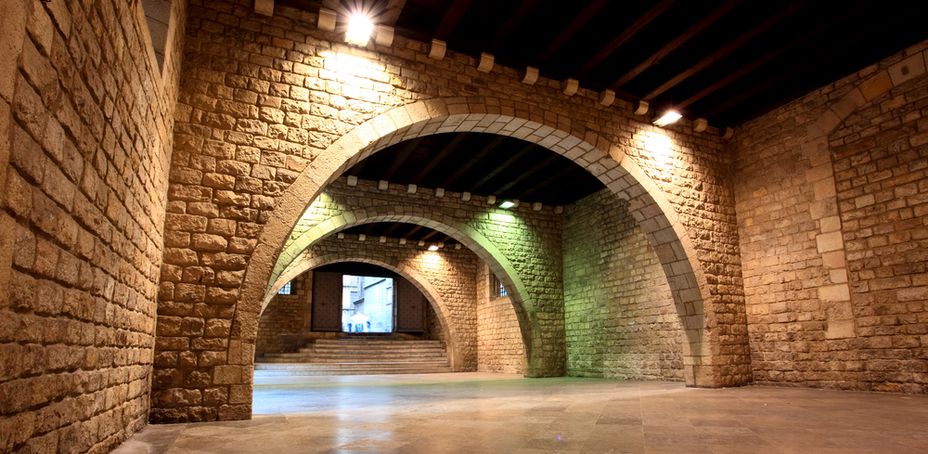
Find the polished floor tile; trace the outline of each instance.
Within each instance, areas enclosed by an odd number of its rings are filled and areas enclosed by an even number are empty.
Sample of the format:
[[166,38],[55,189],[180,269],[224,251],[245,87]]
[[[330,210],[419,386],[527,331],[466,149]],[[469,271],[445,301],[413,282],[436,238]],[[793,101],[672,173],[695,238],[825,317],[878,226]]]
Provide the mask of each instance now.
[[518,376],[480,373],[327,377],[280,377],[264,376],[256,375],[253,420],[245,421],[149,426],[121,446],[116,453],[225,453],[353,453],[720,453],[928,453],[928,396],[918,396],[755,386],[725,389],[696,389],[669,382],[635,382],[582,378],[524,379]]

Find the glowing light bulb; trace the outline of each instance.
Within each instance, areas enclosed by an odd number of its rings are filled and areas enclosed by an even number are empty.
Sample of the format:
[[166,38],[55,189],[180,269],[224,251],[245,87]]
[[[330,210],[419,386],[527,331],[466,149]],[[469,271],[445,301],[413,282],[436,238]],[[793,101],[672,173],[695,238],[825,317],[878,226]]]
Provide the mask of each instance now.
[[674,110],[667,110],[663,115],[652,123],[657,126],[662,127],[672,124],[678,121],[682,116],[678,111]]
[[372,20],[367,14],[356,12],[349,15],[348,27],[345,38],[347,43],[358,46],[366,46],[372,35],[374,30],[374,25]]

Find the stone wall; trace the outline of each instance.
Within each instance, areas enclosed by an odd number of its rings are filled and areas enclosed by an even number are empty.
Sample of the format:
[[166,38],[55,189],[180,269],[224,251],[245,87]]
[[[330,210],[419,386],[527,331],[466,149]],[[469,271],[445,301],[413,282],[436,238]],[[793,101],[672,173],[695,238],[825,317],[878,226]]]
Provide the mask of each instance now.
[[[400,244],[398,239],[388,238],[382,243],[375,237],[360,242],[355,235],[347,234],[340,240],[334,234],[317,242],[296,257],[279,282],[283,282],[291,276],[319,265],[339,261],[356,261],[383,266],[407,278],[433,302],[432,308],[443,320],[439,338],[450,346],[449,354],[454,355],[455,371],[475,370],[477,366],[478,350],[477,338],[476,277],[480,259],[467,248],[446,247],[434,253],[414,243]],[[356,213],[350,207],[357,205],[359,200],[364,200],[367,212],[374,213],[377,206],[396,207],[398,194],[373,190],[375,183],[362,181],[354,188],[335,183],[326,192],[325,202],[319,201],[313,203],[312,213],[328,212],[326,219]],[[463,204],[441,208],[432,205],[436,218],[441,212],[466,212]],[[410,198],[402,202],[408,207],[417,207],[416,199]],[[419,203],[432,198],[422,197]],[[340,211],[333,207],[344,207]],[[514,329],[520,329],[517,322]]]
[[[717,130],[697,135],[685,121],[667,131],[652,127],[646,118],[635,117],[628,102],[605,108],[597,103],[597,94],[583,89],[572,98],[563,94],[559,81],[541,78],[533,87],[521,83],[518,69],[498,67],[488,74],[477,72],[474,57],[451,52],[441,61],[429,59],[427,44],[397,37],[392,47],[372,46],[369,51],[343,46],[339,34],[316,31],[314,14],[279,6],[272,18],[254,14],[252,0],[191,1],[185,75],[179,100],[169,199],[165,261],[175,272],[161,282],[161,315],[201,320],[182,336],[167,336],[158,348],[208,355],[212,359],[186,368],[157,367],[155,388],[171,411],[155,411],[156,419],[168,421],[247,418],[250,413],[252,362],[262,293],[281,243],[304,207],[347,165],[401,137],[399,124],[409,136],[451,130],[479,130],[518,137],[538,143],[574,160],[630,201],[630,209],[659,255],[676,300],[685,307],[690,341],[685,347],[687,382],[710,386],[741,384],[749,377],[743,312],[738,287],[737,247],[732,246],[733,224]],[[536,324],[553,333],[563,333],[559,288],[527,267],[522,271],[531,287]],[[562,335],[534,338],[528,349],[532,374],[553,376],[564,371]],[[646,136],[665,136],[672,146],[652,149]],[[204,389],[214,389],[208,404],[195,404]],[[517,257],[516,251],[502,248],[503,255]]]
[[845,119],[844,123],[830,135],[839,210],[847,257],[851,307],[856,326],[856,337],[848,346],[856,351],[846,375],[856,388],[881,391],[928,392],[928,110],[928,77],[923,76],[900,84]]
[[626,379],[657,379],[682,380],[682,345],[684,341],[681,318],[655,252],[628,211],[626,203],[606,191],[600,191],[568,207],[565,213],[564,238],[565,322],[567,349],[567,374],[573,376],[615,377]]
[[476,279],[477,347],[477,370],[481,372],[488,372],[518,374],[524,373],[526,360],[522,335],[512,301],[508,296],[495,297],[491,296],[490,287],[490,270],[486,264],[479,264]]
[[[315,332],[311,330],[312,300],[312,287],[313,271],[306,271],[290,281],[292,285],[292,294],[275,294],[261,315],[255,349],[256,359],[268,353],[279,353],[294,352],[317,339],[324,338],[338,338],[344,335],[339,332]],[[422,334],[402,333],[394,333],[393,337],[399,339],[422,339],[443,341],[442,328],[433,308],[427,305],[424,327]],[[399,265],[403,270],[415,264],[410,261],[405,261]],[[385,252],[380,260],[391,262]],[[322,262],[316,259],[308,258],[316,265]],[[375,245],[371,248],[375,251],[381,250]]]
[[184,2],[173,2],[177,33],[170,37],[165,69],[159,70],[138,1],[100,0],[95,2],[18,0],[0,2],[0,149],[0,359],[0,452],[102,452],[110,449],[147,423],[158,279],[161,260],[168,171],[173,145],[172,133],[184,14]]
[[926,391],[926,278],[925,263],[926,125],[923,115],[926,93],[925,42],[816,91],[744,125],[737,133],[732,147],[738,155],[735,186],[754,377],[756,382],[872,390]]
[[291,294],[276,294],[265,309],[261,316],[255,350],[256,358],[268,353],[277,353],[294,352],[305,345],[304,333],[309,332],[311,317],[312,291],[312,281],[313,273],[309,271],[302,274],[291,280]]

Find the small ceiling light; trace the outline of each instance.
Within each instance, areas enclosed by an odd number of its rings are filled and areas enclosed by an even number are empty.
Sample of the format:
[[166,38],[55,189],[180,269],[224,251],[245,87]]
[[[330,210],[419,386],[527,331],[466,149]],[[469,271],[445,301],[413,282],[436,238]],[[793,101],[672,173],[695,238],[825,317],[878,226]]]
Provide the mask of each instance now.
[[501,204],[500,202],[499,208],[505,209],[509,209],[515,206],[515,202],[508,200],[504,200]]
[[356,12],[349,15],[348,28],[345,37],[346,41],[350,44],[358,46],[366,46],[372,35],[374,30],[374,25],[372,19],[366,14],[360,12]]
[[672,124],[678,121],[682,116],[678,111],[671,109],[666,111],[663,115],[654,121],[653,124],[657,126],[662,127]]
[[439,248],[438,245],[433,244],[428,247],[429,252],[430,251],[438,251]]

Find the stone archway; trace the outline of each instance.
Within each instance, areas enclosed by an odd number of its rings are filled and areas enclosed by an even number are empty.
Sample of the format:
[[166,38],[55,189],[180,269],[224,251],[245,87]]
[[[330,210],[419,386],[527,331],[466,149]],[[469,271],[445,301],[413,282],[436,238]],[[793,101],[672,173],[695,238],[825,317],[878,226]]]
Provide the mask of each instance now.
[[347,253],[338,253],[316,254],[307,249],[275,282],[271,287],[263,303],[262,313],[278,290],[285,284],[303,273],[322,266],[338,263],[353,262],[364,263],[379,266],[389,270],[404,278],[414,285],[425,297],[439,319],[453,371],[462,371],[464,359],[462,355],[461,336],[457,327],[451,320],[451,315],[441,293],[423,276],[414,268],[408,265],[380,257],[375,257],[371,254]]
[[[473,253],[488,266],[511,292],[510,298],[519,326],[525,353],[524,364],[528,375],[533,375],[531,350],[534,343],[538,343],[539,328],[531,316],[535,308],[531,305],[530,292],[513,263],[499,250],[498,245],[474,228],[449,217],[418,211],[405,206],[401,206],[389,211],[381,212],[369,209],[358,209],[344,212],[325,220],[314,226],[300,236],[300,253],[287,262],[279,274],[275,274],[269,290],[273,295],[273,289],[281,287],[297,269],[304,269],[301,263],[303,258],[316,242],[351,227],[376,222],[406,222],[431,228],[452,237]],[[445,319],[450,327],[455,325],[450,314],[444,313]]]
[[[628,200],[631,213],[647,236],[661,262],[686,333],[684,344],[684,376],[688,386],[718,386],[724,384],[718,335],[713,329],[718,322],[712,311],[704,308],[705,298],[711,293],[691,240],[667,199],[656,185],[634,161],[627,158],[619,147],[600,135],[581,127],[573,133],[558,128],[557,117],[537,116],[537,121],[502,113],[498,105],[490,100],[475,97],[419,101],[390,111],[366,122],[336,141],[312,161],[279,199],[273,216],[263,229],[247,269],[233,325],[233,334],[246,343],[254,339],[260,303],[286,240],[307,204],[346,169],[375,152],[399,142],[431,134],[447,132],[484,132],[514,137],[538,144],[569,158],[589,171],[619,197]],[[530,308],[532,301],[523,301]]]

